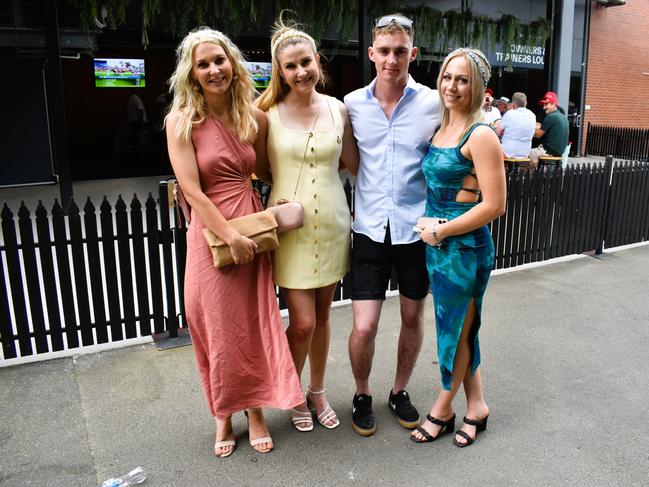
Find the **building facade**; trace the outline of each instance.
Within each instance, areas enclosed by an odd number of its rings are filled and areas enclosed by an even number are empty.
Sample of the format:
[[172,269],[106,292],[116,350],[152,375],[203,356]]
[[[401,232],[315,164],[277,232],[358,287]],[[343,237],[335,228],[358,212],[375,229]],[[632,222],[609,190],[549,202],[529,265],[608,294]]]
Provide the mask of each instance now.
[[[627,0],[625,5],[614,8],[607,8],[593,1],[591,8],[583,123],[585,129],[589,124],[619,127],[649,128],[649,103],[646,99],[649,95],[649,5],[644,0]],[[582,141],[582,152],[585,147],[586,139],[585,134]]]
[[[128,2],[127,21],[114,30],[102,27],[104,18],[98,18],[90,32],[80,27],[78,14],[66,0],[38,0],[0,2],[0,61],[9,75],[0,77],[0,87],[5,98],[4,110],[7,114],[0,123],[0,186],[114,177],[162,174],[170,172],[161,125],[168,102],[166,82],[175,66],[174,50],[179,38],[151,30],[147,49],[143,47],[138,1]],[[508,49],[499,44],[485,49],[494,67],[490,86],[496,95],[510,97],[514,91],[527,92],[530,108],[541,118],[543,114],[536,102],[548,90],[557,91],[561,105],[586,115],[586,121],[622,123],[624,114],[644,112],[645,121],[648,109],[639,102],[633,108],[608,86],[625,82],[624,93],[632,93],[649,80],[641,71],[649,71],[649,63],[639,47],[643,45],[642,31],[649,14],[643,11],[641,0],[631,0],[624,6],[614,9],[597,7],[597,0],[438,0],[424,2],[427,6],[445,12],[467,12],[496,19],[512,14],[523,25],[545,17],[551,22],[552,32],[544,45],[528,47],[512,44],[513,61],[507,61]],[[326,32],[321,37],[321,47],[329,59],[326,67],[332,82],[326,90],[337,98],[364,84],[372,75],[367,56],[369,15],[363,15],[351,34],[343,39]],[[95,59],[143,60],[147,83],[129,88],[99,87],[95,79]],[[236,41],[251,62],[270,62],[269,33],[273,19],[271,10],[256,31],[241,32]],[[422,49],[422,57],[411,66],[412,75],[420,82],[433,87],[441,59],[447,51],[434,43]],[[632,68],[638,83],[629,88],[627,76],[618,75],[612,65],[613,58]],[[145,114],[145,124],[134,124],[128,107],[141,106]],[[597,61],[584,63],[584,53],[587,46],[588,13],[592,13],[589,56]],[[368,6],[381,3],[359,0],[357,12],[366,12]],[[403,0],[403,7],[414,9],[422,5],[420,1]],[[613,107],[621,117],[604,119]],[[583,68],[588,65],[588,77],[583,78]],[[579,135],[571,134],[574,143]]]

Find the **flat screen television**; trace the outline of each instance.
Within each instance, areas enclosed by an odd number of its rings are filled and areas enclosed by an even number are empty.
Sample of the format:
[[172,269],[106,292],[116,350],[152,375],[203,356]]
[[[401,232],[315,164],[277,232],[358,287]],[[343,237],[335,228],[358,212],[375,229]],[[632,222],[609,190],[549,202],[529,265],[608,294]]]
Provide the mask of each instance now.
[[252,76],[255,88],[259,89],[263,91],[268,85],[271,78],[272,64],[268,62],[246,62],[245,64],[247,68],[250,72]]
[[95,87],[102,88],[138,88],[145,87],[145,65],[143,59],[102,58],[94,58],[94,69]]

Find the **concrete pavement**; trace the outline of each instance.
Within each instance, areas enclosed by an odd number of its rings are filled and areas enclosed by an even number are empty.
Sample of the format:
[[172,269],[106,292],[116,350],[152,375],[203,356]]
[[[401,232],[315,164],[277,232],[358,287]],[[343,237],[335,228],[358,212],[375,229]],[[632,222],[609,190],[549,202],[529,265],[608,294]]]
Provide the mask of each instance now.
[[[470,449],[455,448],[449,435],[432,444],[417,445],[408,440],[408,432],[399,427],[385,404],[394,373],[399,325],[398,298],[389,298],[384,305],[371,381],[379,431],[371,438],[362,438],[351,430],[351,400],[354,390],[346,347],[351,324],[351,306],[332,310],[332,342],[328,375],[328,397],[343,423],[333,432],[317,426],[312,433],[297,433],[283,411],[269,411],[266,416],[277,449],[268,455],[257,454],[248,444],[244,415],[233,418],[239,447],[229,459],[213,457],[214,431],[198,379],[191,346],[160,352],[150,345],[0,369],[0,486],[94,486],[107,477],[122,474],[141,464],[148,473],[147,486],[275,485],[279,486],[396,485],[484,485],[649,486],[649,424],[646,420],[649,386],[646,363],[649,341],[649,245],[615,252],[601,260],[589,257],[495,275],[486,294],[481,342],[486,396],[491,410],[488,429]],[[439,386],[432,307],[428,302],[425,343],[409,389],[413,401],[425,414]],[[459,417],[465,412],[461,392],[454,406]]]

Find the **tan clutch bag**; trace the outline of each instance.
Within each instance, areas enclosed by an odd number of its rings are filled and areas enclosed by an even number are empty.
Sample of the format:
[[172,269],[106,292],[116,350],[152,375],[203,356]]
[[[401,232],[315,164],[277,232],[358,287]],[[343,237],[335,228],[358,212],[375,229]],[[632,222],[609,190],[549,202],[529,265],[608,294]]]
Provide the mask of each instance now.
[[[259,253],[279,248],[279,244],[277,236],[277,230],[278,224],[273,213],[269,210],[265,210],[260,212],[250,214],[230,220],[228,221],[238,232],[254,241],[258,247],[255,253]],[[220,268],[233,263],[233,259],[229,246],[207,228],[203,228],[203,233],[212,253],[215,267]]]

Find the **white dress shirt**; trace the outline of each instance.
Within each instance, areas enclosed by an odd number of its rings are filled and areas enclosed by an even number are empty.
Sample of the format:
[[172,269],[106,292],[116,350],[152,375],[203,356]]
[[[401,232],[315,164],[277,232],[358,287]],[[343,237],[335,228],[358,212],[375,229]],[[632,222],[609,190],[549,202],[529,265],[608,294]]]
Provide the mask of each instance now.
[[360,163],[355,188],[355,198],[353,230],[367,236],[376,242],[383,242],[389,225],[391,241],[394,245],[419,241],[419,236],[413,229],[417,218],[424,215],[426,198],[425,180],[421,168],[421,161],[428,149],[430,141],[440,122],[440,101],[438,92],[416,82],[410,75],[402,96],[389,119],[384,112],[379,101],[374,95],[375,79],[367,86],[350,93],[344,98],[360,153]]

